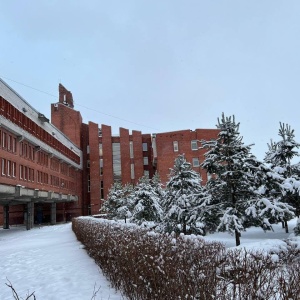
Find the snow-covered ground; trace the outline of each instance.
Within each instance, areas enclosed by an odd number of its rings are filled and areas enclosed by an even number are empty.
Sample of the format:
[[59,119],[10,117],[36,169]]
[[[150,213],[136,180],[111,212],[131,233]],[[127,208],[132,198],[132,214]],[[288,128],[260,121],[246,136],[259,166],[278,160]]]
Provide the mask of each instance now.
[[[110,287],[109,283],[103,276],[100,270],[94,262],[86,253],[81,244],[77,241],[75,236],[71,229],[71,224],[66,224],[62,225],[50,226],[33,229],[27,232],[24,227],[13,227],[9,230],[0,229],[0,299],[3,300],[13,299],[11,291],[5,284],[9,279],[22,298],[29,292],[34,292],[38,300],[78,300],[88,300],[92,298],[94,287],[96,284],[96,289],[100,289],[95,299],[106,300],[124,299],[120,294]],[[285,233],[285,230],[281,228],[281,223],[274,226],[274,232],[265,232],[259,228],[251,228],[242,234],[241,241],[241,247],[251,250],[278,250],[283,248],[287,245],[282,241],[289,238],[290,234]],[[205,240],[213,241],[214,240],[219,241],[225,244],[227,248],[235,247],[235,238],[229,234],[225,233],[216,233],[204,237]],[[289,222],[289,228],[291,233],[296,224],[296,219]],[[294,241],[300,248],[300,237],[296,237]]]
[[63,224],[65,225],[47,226],[26,231],[24,227],[13,227],[8,230],[0,229],[0,300],[13,300],[12,292],[5,284],[9,280],[20,296],[25,299],[27,294],[35,291],[37,300],[90,300],[93,294],[94,286],[100,289],[95,299],[108,300],[123,299],[120,293],[111,288],[109,283],[104,277],[100,269],[87,254],[80,243],[77,240],[71,228],[71,224]]
[[[273,249],[279,250],[279,248],[285,247],[285,243],[283,241],[294,236],[293,230],[297,222],[297,218],[296,218],[288,222],[289,229],[289,233],[286,233],[282,227],[281,223],[272,225],[274,231],[268,231],[264,232],[260,227],[252,227],[243,232],[241,236],[241,245],[237,248],[246,248],[247,250],[262,251],[269,251]],[[205,236],[204,239],[208,241],[217,241],[221,242],[228,248],[235,248],[235,236],[228,233],[223,233],[219,232],[221,233],[216,233]],[[300,245],[300,237],[294,237],[295,242]]]

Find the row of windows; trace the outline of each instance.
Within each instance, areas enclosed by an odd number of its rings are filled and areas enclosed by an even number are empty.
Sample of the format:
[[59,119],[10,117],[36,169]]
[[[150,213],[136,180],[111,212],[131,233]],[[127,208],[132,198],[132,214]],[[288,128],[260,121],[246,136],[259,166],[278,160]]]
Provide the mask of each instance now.
[[16,138],[7,132],[3,130],[0,130],[0,146],[3,150],[7,150],[8,151],[14,153],[16,152]]
[[37,154],[37,163],[43,166],[44,166],[48,167],[48,163],[49,155],[46,153],[42,151],[38,151]]
[[58,187],[62,189],[66,189],[75,190],[75,183],[70,181],[65,180],[53,175],[51,175],[50,178],[50,184],[54,186]]
[[[191,143],[191,150],[197,150],[199,149],[198,145],[198,141],[196,140],[192,140]],[[173,148],[174,152],[178,152],[179,150],[179,145],[178,141],[173,141]]]
[[[30,182],[35,182],[43,184],[49,184],[49,177],[48,173],[40,171],[36,171],[33,169],[29,167],[23,165],[19,165],[19,179],[22,180]],[[16,173],[17,167],[16,162],[2,158],[1,161],[1,175],[7,177],[16,178]],[[60,187],[66,189],[70,189],[74,190],[75,188],[75,183],[73,182],[62,179],[56,176],[51,175],[50,178],[50,183],[51,185]]]
[[1,164],[1,175],[4,176],[12,177],[16,177],[16,163],[9,160],[3,159],[2,157]]
[[[199,150],[198,143],[198,141],[196,140],[192,140],[191,143],[191,149],[194,150]],[[178,152],[179,150],[178,141],[173,141],[173,148],[174,152]]]
[[[130,158],[134,158],[133,143],[133,141],[131,141],[129,142]],[[99,143],[99,156],[102,157],[103,155],[103,147],[102,143]],[[148,144],[143,142],[142,147],[143,152],[148,151]],[[90,148],[88,144],[87,149],[87,154],[91,153],[90,152]],[[112,143],[115,144],[117,143]]]
[[[36,161],[40,165],[48,167],[49,161],[49,154],[39,149],[33,145],[26,141],[21,141],[19,144],[19,155],[24,158],[32,161]],[[2,129],[0,131],[0,149],[6,150],[15,154],[17,150],[17,138]],[[69,175],[71,177],[75,177],[75,169],[70,167],[65,163],[60,164],[60,161],[56,158],[52,158],[50,162],[50,168],[55,171],[60,172],[65,175]]]
[[2,97],[0,95],[0,114],[18,126],[22,128],[31,134],[47,144],[62,153],[75,162],[79,164],[80,162],[80,157],[50,134],[17,109]]
[[19,152],[20,156],[21,156],[27,159],[34,161],[35,159],[35,150],[34,146],[26,142],[20,142],[20,144],[19,148],[20,148]]

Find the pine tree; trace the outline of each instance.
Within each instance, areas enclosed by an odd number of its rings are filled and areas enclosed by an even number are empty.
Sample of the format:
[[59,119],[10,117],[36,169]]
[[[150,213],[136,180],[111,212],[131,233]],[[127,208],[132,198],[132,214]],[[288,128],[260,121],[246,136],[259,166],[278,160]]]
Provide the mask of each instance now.
[[206,185],[207,193],[211,196],[205,198],[204,205],[202,205],[206,211],[206,218],[210,215],[210,223],[216,222],[217,231],[227,231],[235,234],[236,245],[240,245],[240,238],[241,234],[247,227],[255,225],[263,226],[263,224],[270,225],[266,216],[268,209],[264,211],[266,202],[260,202],[265,196],[268,189],[263,187],[268,173],[266,167],[251,154],[251,145],[245,147],[239,132],[239,123],[236,123],[234,116],[230,117],[226,117],[222,113],[222,118],[218,120],[217,127],[220,131],[216,140],[206,141],[201,141],[203,149],[207,149],[204,162],[200,166],[208,172],[213,175]]
[[120,182],[115,182],[109,191],[109,193],[107,199],[104,203],[103,208],[102,206],[101,211],[106,212],[109,218],[122,219],[126,222],[127,218],[131,217],[131,204],[128,197],[130,194],[132,190],[132,186],[130,185],[125,185],[124,188]]
[[196,208],[198,204],[199,195],[201,192],[201,188],[200,183],[201,179],[199,174],[193,170],[191,164],[185,160],[184,155],[179,155],[175,160],[174,166],[170,173],[170,180],[167,182],[165,194],[162,204],[165,215],[164,222],[165,230],[187,233],[187,226],[195,230],[197,229],[196,222],[198,218]]
[[158,195],[161,200],[164,196],[164,193],[163,184],[162,184],[160,176],[158,172],[156,171],[152,178],[151,177],[150,183],[154,190]]
[[149,178],[144,176],[139,181],[139,182],[132,192],[130,197],[133,204],[133,210],[132,214],[131,221],[138,224],[142,224],[143,222],[152,221],[157,223],[162,221],[162,209],[160,205],[160,197],[151,184]]
[[[300,147],[300,144],[295,141],[294,129],[293,131],[289,125],[280,122],[279,135],[281,139],[277,142],[272,141],[268,146],[268,151],[265,157],[265,162],[269,164],[272,170],[277,173],[281,180],[281,185],[275,189],[277,196],[277,201],[293,206],[296,210],[296,214],[299,216],[300,207],[299,196],[300,187],[299,174],[292,165],[291,162],[294,157],[299,156],[297,149]],[[282,216],[283,225],[288,233],[288,225],[287,221],[293,217],[293,214],[286,214]]]

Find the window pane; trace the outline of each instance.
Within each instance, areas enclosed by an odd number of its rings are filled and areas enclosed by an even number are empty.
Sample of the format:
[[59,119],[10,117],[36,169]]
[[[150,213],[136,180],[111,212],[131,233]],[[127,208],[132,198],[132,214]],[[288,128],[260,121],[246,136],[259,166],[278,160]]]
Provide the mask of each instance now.
[[134,166],[134,164],[131,164],[131,179],[135,179]]
[[199,165],[199,159],[197,158],[193,158],[193,167],[199,167],[200,163]]
[[143,151],[147,151],[148,150],[148,146],[147,143],[143,143]]
[[148,165],[148,157],[143,157],[144,165]]
[[191,143],[191,149],[194,150],[198,150],[197,140],[192,140]]
[[120,143],[112,143],[113,157],[113,171],[114,181],[121,181],[121,156],[120,147]]
[[133,142],[131,140],[130,142],[130,158],[134,158],[133,146]]
[[178,152],[178,141],[173,141],[173,146],[174,152]]

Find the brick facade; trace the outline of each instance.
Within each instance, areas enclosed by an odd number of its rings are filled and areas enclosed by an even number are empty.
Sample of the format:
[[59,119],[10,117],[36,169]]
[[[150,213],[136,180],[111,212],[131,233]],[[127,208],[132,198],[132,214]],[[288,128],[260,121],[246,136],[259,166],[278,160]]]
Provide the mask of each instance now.
[[[147,175],[151,178],[157,170],[164,184],[168,179],[169,169],[173,167],[175,158],[180,154],[185,154],[187,160],[193,164],[195,170],[200,172],[204,184],[208,176],[200,169],[199,164],[204,160],[204,150],[199,149],[201,139],[209,140],[217,137],[218,130],[208,129],[184,130],[153,134],[143,134],[139,131],[133,130],[131,134],[128,129],[120,128],[118,136],[112,135],[112,128],[107,125],[99,125],[93,122],[83,123],[80,112],[74,109],[73,96],[63,85],[59,84],[59,102],[51,104],[51,124],[43,115],[36,111],[4,82],[0,80],[0,162],[3,174],[0,178],[0,224],[4,224],[7,216],[7,205],[9,205],[10,224],[25,222],[25,216],[31,208],[28,201],[34,206],[35,223],[42,212],[44,222],[62,221],[78,215],[97,214],[113,183],[118,180],[124,185],[128,183],[136,184],[142,175]],[[18,185],[33,195],[19,199],[15,196],[14,200],[10,201],[5,190],[14,186],[16,190]]]

